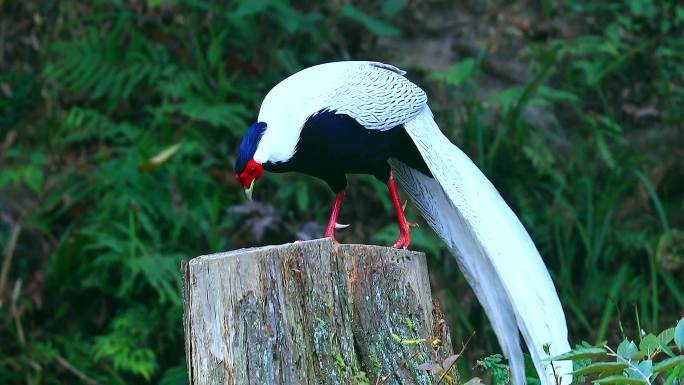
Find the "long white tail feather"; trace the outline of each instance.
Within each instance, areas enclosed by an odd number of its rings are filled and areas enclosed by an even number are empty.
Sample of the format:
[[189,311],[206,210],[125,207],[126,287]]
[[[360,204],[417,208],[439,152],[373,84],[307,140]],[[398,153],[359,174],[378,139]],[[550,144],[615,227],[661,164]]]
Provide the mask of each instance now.
[[[408,193],[426,221],[445,242],[453,255],[457,256],[456,261],[486,312],[494,329],[505,356],[509,359],[514,384],[522,384],[524,380],[524,361],[519,339],[519,334],[514,311],[505,295],[505,291],[491,262],[484,258],[474,237],[466,235],[469,231],[465,222],[437,182],[417,171],[399,162],[393,162],[393,167],[396,178]],[[474,258],[461,258],[462,253]]]
[[[565,317],[553,283],[537,249],[521,223],[494,187],[469,158],[443,135],[434,121],[430,110],[426,105],[422,112],[404,125],[423,157],[434,178],[434,180],[399,162],[392,162],[395,175],[433,229],[445,242],[488,315],[505,356],[509,359],[514,385],[525,384],[524,361],[519,341],[518,328],[522,334],[543,385],[554,385],[555,380],[550,366],[546,368],[542,360],[546,355],[542,346],[549,343],[552,356],[569,350]],[[562,385],[571,383],[572,362],[554,362],[556,374],[561,375]]]

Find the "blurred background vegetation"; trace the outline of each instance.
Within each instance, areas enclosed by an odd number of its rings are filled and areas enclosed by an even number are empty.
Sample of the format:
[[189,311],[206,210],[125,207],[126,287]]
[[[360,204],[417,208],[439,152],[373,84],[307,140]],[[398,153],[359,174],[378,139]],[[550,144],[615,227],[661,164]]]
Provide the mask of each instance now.
[[[370,59],[389,62],[409,71],[408,77],[428,91],[430,103],[443,130],[481,167],[525,223],[550,269],[566,311],[573,343],[622,340],[623,333],[663,329],[684,315],[683,198],[684,8],[679,2],[647,0],[412,1],[402,0],[352,2],[253,0],[221,2],[198,0],[0,1],[0,243],[0,383],[61,384],[185,383],[179,262],[201,254],[321,236],[332,195],[321,181],[298,175],[266,175],[257,187],[255,203],[246,203],[231,173],[238,140],[256,116],[263,95],[283,77],[313,64],[342,59]],[[474,361],[499,349],[475,297],[436,238],[425,226],[413,231],[414,248],[428,252],[434,294],[441,300],[456,343],[460,344],[476,330],[460,369],[473,372]],[[342,220],[353,225],[339,234],[340,241],[388,244],[398,235],[384,185],[365,177],[353,177]]]

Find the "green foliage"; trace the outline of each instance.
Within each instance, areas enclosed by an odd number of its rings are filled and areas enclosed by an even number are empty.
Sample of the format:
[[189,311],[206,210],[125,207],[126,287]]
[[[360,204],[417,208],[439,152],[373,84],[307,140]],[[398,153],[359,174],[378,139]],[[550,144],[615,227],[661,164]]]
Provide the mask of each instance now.
[[115,319],[112,323],[111,331],[107,334],[96,338],[92,349],[94,360],[99,361],[104,359],[111,360],[115,369],[142,376],[148,381],[157,369],[157,362],[154,352],[148,348],[144,348],[146,340],[152,332],[150,325],[139,321],[146,318],[146,309],[138,307],[129,310]]
[[[589,382],[586,377],[590,376],[590,381],[597,384],[645,384],[660,383],[673,384],[680,383],[684,375],[684,348],[672,343],[673,338],[669,328],[657,335],[649,334],[642,336],[638,344],[631,340],[625,338],[615,350],[606,345],[602,347],[592,347],[586,344],[578,346],[570,352],[557,356],[549,358],[550,362],[562,360],[571,360],[574,364],[573,374],[575,383]],[[679,320],[678,325],[684,325],[684,318]],[[679,355],[675,355],[674,351],[679,351]],[[587,358],[591,359],[588,363]]]
[[115,107],[118,102],[129,99],[134,91],[139,87],[156,83],[171,74],[173,68],[167,65],[169,60],[167,51],[163,47],[153,43],[140,35],[126,31],[122,21],[103,38],[96,29],[90,29],[83,40],[60,41],[52,45],[52,50],[55,55],[55,61],[46,65],[44,76],[57,80],[66,88],[85,95],[92,100],[105,99],[110,108]]
[[486,357],[485,357],[477,362],[477,365],[481,367],[485,370],[490,372],[492,379],[493,384],[498,385],[503,385],[510,384],[510,379],[509,370],[508,366],[503,363],[503,357],[499,354],[496,354]]

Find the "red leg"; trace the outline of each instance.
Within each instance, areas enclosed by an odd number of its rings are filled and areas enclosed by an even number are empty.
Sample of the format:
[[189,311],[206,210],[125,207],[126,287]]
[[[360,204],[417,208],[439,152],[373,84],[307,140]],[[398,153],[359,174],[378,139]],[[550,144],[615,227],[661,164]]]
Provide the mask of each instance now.
[[387,185],[389,189],[391,199],[396,212],[398,225],[399,225],[400,235],[397,241],[391,247],[406,249],[410,243],[410,225],[412,224],[407,221],[401,204],[399,198],[395,182],[392,174],[391,173]]
[[345,190],[341,190],[343,191],[338,192],[332,207],[330,216],[329,221],[324,234],[324,237],[332,239],[333,243],[338,243],[334,235],[337,223],[337,220],[345,194]]

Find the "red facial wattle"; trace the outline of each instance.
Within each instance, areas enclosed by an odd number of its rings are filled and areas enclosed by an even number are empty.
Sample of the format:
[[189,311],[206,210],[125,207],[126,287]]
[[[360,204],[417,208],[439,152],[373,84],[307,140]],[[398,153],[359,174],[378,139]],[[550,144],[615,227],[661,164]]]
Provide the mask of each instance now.
[[246,165],[243,171],[237,177],[241,187],[245,189],[249,188],[254,180],[261,176],[263,169],[262,165],[253,160],[249,160]]

